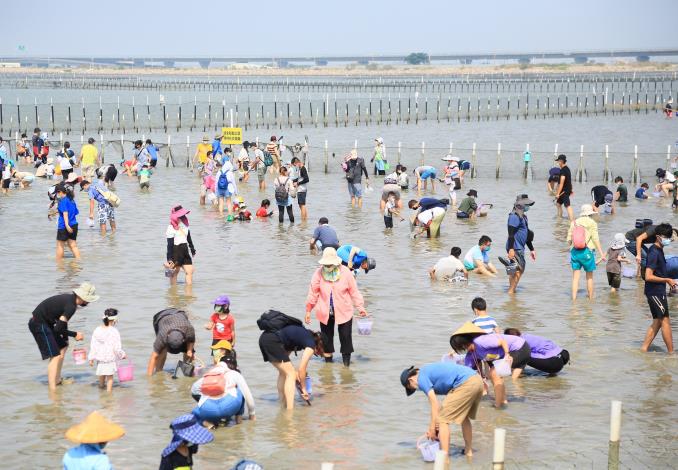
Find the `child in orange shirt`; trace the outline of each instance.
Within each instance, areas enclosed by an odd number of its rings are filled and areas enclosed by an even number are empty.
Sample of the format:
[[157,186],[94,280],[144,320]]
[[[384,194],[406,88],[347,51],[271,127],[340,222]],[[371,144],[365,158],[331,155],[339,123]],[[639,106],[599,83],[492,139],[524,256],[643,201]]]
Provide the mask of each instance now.
[[264,199],[261,203],[261,207],[257,210],[256,215],[257,217],[261,218],[265,218],[269,217],[273,214],[273,210],[269,212],[270,202],[270,200],[266,199]]

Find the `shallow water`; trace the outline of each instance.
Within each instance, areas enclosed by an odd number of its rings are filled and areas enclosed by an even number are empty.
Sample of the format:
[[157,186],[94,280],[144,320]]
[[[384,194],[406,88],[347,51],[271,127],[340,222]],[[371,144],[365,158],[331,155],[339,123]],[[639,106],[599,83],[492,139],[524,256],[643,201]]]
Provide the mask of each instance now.
[[[158,465],[160,452],[170,439],[169,421],[193,408],[189,379],[171,380],[169,372],[147,379],[143,373],[153,342],[152,315],[170,304],[187,309],[196,327],[198,354],[207,359],[210,333],[203,329],[215,297],[226,292],[232,299],[237,330],[239,363],[257,401],[257,421],[216,431],[216,442],[200,448],[196,468],[225,468],[245,456],[272,468],[318,468],[321,461],[335,461],[339,468],[431,468],[422,462],[414,442],[427,429],[428,405],[422,393],[406,399],[397,377],[404,367],[438,360],[448,349],[449,333],[471,316],[471,298],[482,294],[501,327],[512,326],[554,339],[570,351],[573,362],[555,379],[530,374],[508,387],[510,407],[496,412],[485,399],[474,425],[474,467],[485,468],[491,463],[494,427],[507,428],[507,460],[517,468],[601,468],[606,462],[610,400],[623,400],[622,468],[671,467],[678,448],[675,435],[678,358],[665,356],[660,338],[651,354],[638,352],[649,319],[641,283],[624,278],[620,294],[609,294],[603,269],[596,271],[596,300],[569,301],[570,272],[565,239],[568,223],[557,219],[542,178],[551,163],[546,152],[535,162],[535,181],[519,181],[520,154],[510,157],[502,180],[494,180],[494,157],[489,152],[479,162],[480,178],[465,182],[495,207],[487,218],[465,223],[447,215],[439,240],[411,240],[406,222],[385,233],[378,209],[379,189],[366,195],[363,210],[351,209],[341,175],[333,164],[330,175],[321,174],[321,153],[312,152],[308,223],[277,225],[277,220],[227,223],[210,208],[198,207],[198,179],[185,169],[159,169],[153,177],[151,193],[141,195],[135,181],[119,175],[118,233],[103,237],[83,225],[78,242],[84,258],[56,264],[54,258],[54,223],[46,220],[46,182],[38,180],[32,189],[0,197],[0,221],[4,272],[3,295],[6,323],[0,334],[4,350],[0,364],[6,372],[0,388],[3,397],[1,451],[6,467],[55,468],[69,445],[62,433],[96,408],[126,428],[128,435],[106,448],[116,468],[152,468]],[[308,253],[307,242],[319,216],[328,216],[343,242],[357,243],[377,259],[377,270],[357,277],[368,308],[375,320],[371,337],[354,336],[356,356],[351,369],[314,360],[310,367],[316,393],[312,408],[300,405],[291,413],[280,411],[275,400],[276,370],[261,361],[255,319],[270,306],[302,317],[306,292],[317,258]],[[635,143],[657,151],[641,162],[646,176],[665,161],[662,153],[674,139],[676,122],[641,116],[407,127],[300,130],[288,133],[291,142],[308,133],[312,143],[330,139],[352,146],[354,137],[368,143],[377,132],[388,141],[433,142],[444,149],[447,142],[506,142],[519,150],[527,140],[547,151],[556,141],[570,150],[582,143],[599,148],[605,143],[627,149]],[[120,309],[123,346],[136,365],[135,381],[116,388],[110,396],[94,387],[94,368],[74,365],[70,350],[63,371],[76,381],[61,388],[55,401],[47,397],[46,363],[41,363],[26,324],[34,307],[45,297],[71,289],[84,280],[94,282],[102,300],[76,313],[71,326],[90,336],[107,306]],[[465,252],[485,233],[496,241],[491,254],[496,265],[506,238],[505,219],[515,195],[527,191],[537,202],[529,213],[538,256],[528,267],[515,300],[506,295],[507,279],[503,273],[491,281],[472,277],[467,288],[429,281],[426,270],[457,244]],[[177,201],[192,210],[190,222],[197,251],[195,285],[170,287],[163,274],[164,234],[170,206]],[[638,216],[678,223],[666,201],[632,201],[615,215],[599,218],[602,245],[608,246],[616,232],[629,230]],[[459,450],[463,444],[458,427],[452,427],[453,466],[469,467]],[[252,210],[264,196],[252,183],[239,187]],[[574,207],[587,201],[591,182],[575,186]],[[626,177],[630,171],[630,155],[619,155],[615,168]],[[590,180],[603,173],[600,160],[590,162]],[[414,164],[420,156],[414,151],[403,154],[405,163]],[[78,193],[79,209],[86,213],[87,199]],[[171,358],[165,369],[173,368],[177,358]]]

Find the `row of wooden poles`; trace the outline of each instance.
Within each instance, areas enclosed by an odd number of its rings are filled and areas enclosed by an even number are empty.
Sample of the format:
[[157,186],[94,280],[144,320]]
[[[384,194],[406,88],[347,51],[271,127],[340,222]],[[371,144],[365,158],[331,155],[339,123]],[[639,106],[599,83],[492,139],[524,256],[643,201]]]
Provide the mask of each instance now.
[[0,85],[7,88],[45,88],[107,90],[203,91],[212,92],[230,91],[271,92],[312,92],[316,91],[373,92],[391,91],[396,92],[454,93],[569,92],[583,91],[592,87],[606,87],[613,91],[656,91],[673,90],[673,82],[677,80],[676,73],[654,75],[638,74],[595,74],[539,76],[504,77],[490,76],[472,76],[448,78],[355,78],[331,79],[275,78],[271,79],[261,78],[247,80],[240,77],[205,79],[148,79],[137,76],[123,77],[116,76],[106,77],[85,76],[70,78],[56,77],[52,75],[27,75],[23,77],[0,76]]
[[[620,452],[622,409],[622,401],[611,401],[610,428],[608,448],[608,470],[618,470],[620,466]],[[507,434],[505,429],[501,428],[495,428],[494,433],[492,470],[504,470],[506,467],[506,454],[505,447]],[[444,451],[438,450],[435,456],[433,470],[448,470],[451,466],[447,463],[448,457]],[[321,463],[321,470],[334,470],[334,463]]]
[[298,127],[342,127],[366,125],[384,125],[417,124],[421,121],[449,122],[559,117],[658,112],[664,110],[666,101],[674,98],[674,94],[639,92],[619,95],[612,92],[571,96],[529,95],[514,97],[494,97],[450,96],[393,98],[389,97],[343,100],[327,95],[321,100],[281,100],[239,103],[237,97],[235,103],[205,101],[199,101],[195,96],[192,103],[165,103],[164,99],[152,104],[147,96],[146,104],[138,104],[133,97],[131,103],[105,102],[101,97],[98,103],[86,102],[83,97],[79,105],[70,103],[38,103],[36,98],[33,104],[7,104],[0,99],[0,132],[9,131],[30,132],[34,126],[53,132],[94,131],[100,133],[105,130],[141,132],[144,128],[150,132],[160,130],[217,130],[229,122],[234,126],[246,129],[278,129]]
[[[525,152],[530,152],[532,160],[522,167],[522,175],[524,179],[533,178],[533,160],[541,156],[553,159],[564,151],[556,143],[552,152],[536,151],[530,149],[530,144],[526,144],[525,149],[503,149],[502,144],[498,143],[496,149],[479,149],[475,141],[470,148],[458,148],[451,142],[447,148],[427,147],[425,141],[419,146],[398,142],[395,151],[395,164],[401,164],[404,152],[410,155],[416,153],[419,157],[418,162],[419,166],[430,165],[439,165],[441,157],[447,155],[462,155],[471,162],[470,178],[478,178],[478,153],[491,154],[496,153],[494,177],[498,179],[506,175],[507,171],[503,166],[503,160],[506,153],[523,156]],[[192,141],[189,135],[185,136],[185,143],[173,141],[170,133],[163,142],[156,142],[165,152],[166,166],[176,167],[181,166],[192,167],[196,144],[200,141],[200,137]],[[336,151],[330,151],[329,141],[325,139],[323,147],[313,147],[306,144],[298,148],[297,152],[309,171],[317,164],[311,161],[311,155],[322,153],[324,174],[330,173],[330,155],[333,163],[340,164],[336,160]],[[103,162],[107,146],[114,145],[119,149],[121,159],[125,159],[125,148],[131,148],[133,140],[123,134],[116,138],[105,139],[103,134],[99,134],[99,151]],[[574,177],[575,182],[588,182],[589,174],[586,165],[584,145],[580,144]],[[631,183],[639,183],[641,179],[638,145],[634,145],[633,153],[616,152],[632,157],[631,172],[629,179]],[[602,180],[610,183],[616,175],[611,170],[609,145],[605,144],[602,154],[594,153],[594,155],[602,155],[604,164]],[[355,140],[352,147],[344,147],[339,150],[341,160],[352,148],[358,151],[368,157],[373,147],[358,147],[358,140]],[[4,139],[9,145],[10,158],[19,136],[16,132],[13,138]],[[665,156],[667,170],[671,169],[672,147],[668,144]],[[185,163],[181,162],[182,147],[185,147]],[[64,135],[62,132],[59,136],[59,144],[63,146]],[[81,147],[86,140],[84,134],[79,136]],[[392,149],[388,149],[387,156],[391,159]],[[643,153],[647,156],[659,156],[660,154]],[[294,147],[287,147],[290,152],[295,153]],[[142,135],[140,140],[145,141],[147,136]],[[572,152],[567,152],[573,162]],[[435,160],[431,161],[431,154],[435,155]],[[258,136],[255,141],[259,143]]]

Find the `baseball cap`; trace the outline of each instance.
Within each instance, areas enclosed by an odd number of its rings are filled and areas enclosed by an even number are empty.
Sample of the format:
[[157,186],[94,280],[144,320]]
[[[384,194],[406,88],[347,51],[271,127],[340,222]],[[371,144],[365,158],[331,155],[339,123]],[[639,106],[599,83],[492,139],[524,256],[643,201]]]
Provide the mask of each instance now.
[[419,371],[414,366],[410,366],[410,367],[403,370],[400,376],[401,383],[406,390],[406,395],[409,396],[413,394],[417,390],[409,388],[408,382],[409,378],[416,374]]
[[561,155],[557,155],[559,156],[554,160],[557,161],[567,162],[567,158],[566,155],[562,154]]

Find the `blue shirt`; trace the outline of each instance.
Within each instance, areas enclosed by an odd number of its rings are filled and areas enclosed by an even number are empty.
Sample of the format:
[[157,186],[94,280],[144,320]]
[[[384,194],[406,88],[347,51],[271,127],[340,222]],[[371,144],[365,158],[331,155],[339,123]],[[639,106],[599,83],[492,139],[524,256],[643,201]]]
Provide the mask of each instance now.
[[63,216],[64,212],[68,212],[68,224],[72,227],[77,225],[77,221],[76,217],[79,212],[76,205],[75,201],[70,199],[69,197],[65,196],[59,201],[58,206],[59,217],[58,224],[58,229],[65,229],[65,222]]
[[89,188],[87,192],[90,199],[94,199],[97,203],[102,204],[107,204],[106,200],[103,196],[97,189],[98,188],[104,191],[108,190],[100,184],[97,180],[91,183]]
[[215,139],[212,143],[212,155],[215,159],[217,155],[222,155],[223,153],[221,146],[221,140],[219,139]]
[[159,150],[157,146],[150,144],[146,145],[146,149],[151,157],[151,161],[157,161],[158,157],[158,152]]
[[112,466],[107,455],[103,451],[99,444],[80,444],[79,446],[69,449],[64,456],[63,461],[63,466],[64,470],[112,470]]
[[510,247],[507,239],[506,250],[510,250],[512,248],[515,250],[524,250],[527,241],[528,233],[528,224],[526,216],[520,217],[514,211],[509,215],[507,223],[508,227],[514,227],[516,230],[514,237],[514,246]]
[[643,188],[638,188],[635,193],[635,197],[639,199],[645,199],[648,197],[645,195],[645,191],[647,191]]
[[446,395],[450,391],[460,386],[468,379],[477,373],[470,368],[450,362],[439,362],[424,365],[420,370],[417,381],[418,383],[418,389],[427,394],[432,388],[437,395]]
[[[666,260],[662,249],[653,244],[651,245],[647,254],[646,264],[646,268],[650,268],[653,269],[653,274],[658,277],[667,277]],[[662,283],[651,282],[645,281],[644,293],[648,296],[666,296],[666,284],[662,282]]]
[[485,316],[481,317],[480,316],[473,319],[472,323],[482,329],[488,333],[495,333],[494,329],[498,327],[496,320],[490,316]]
[[[337,251],[337,255],[341,258],[343,262],[348,264],[349,260],[349,256],[351,251],[354,247],[351,245],[342,245]],[[367,253],[361,249],[354,256],[352,261],[353,265],[353,269],[358,269],[362,263],[364,261],[368,258]]]
[[316,227],[313,233],[313,239],[320,242],[323,247],[331,245],[338,245],[339,241],[335,230],[330,225],[324,224]]

